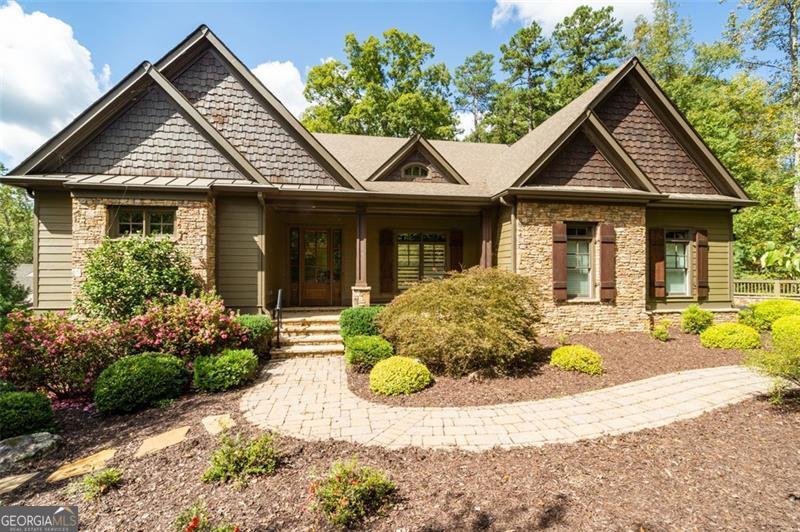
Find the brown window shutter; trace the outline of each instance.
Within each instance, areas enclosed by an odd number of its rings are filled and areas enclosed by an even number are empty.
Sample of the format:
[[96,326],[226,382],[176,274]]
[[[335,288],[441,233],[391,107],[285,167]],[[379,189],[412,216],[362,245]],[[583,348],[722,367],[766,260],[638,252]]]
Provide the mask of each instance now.
[[562,302],[567,300],[567,227],[565,223],[557,222],[552,225],[553,239],[553,296],[555,301]]
[[450,231],[449,248],[449,270],[461,270],[463,265],[463,231],[456,229]]
[[709,294],[709,246],[707,229],[699,229],[695,233],[697,261],[697,294],[699,299],[707,299]]
[[379,254],[380,262],[380,293],[393,293],[395,288],[394,277],[394,235],[392,229],[382,229],[379,238],[379,244],[380,250]]
[[651,296],[658,298],[662,298],[666,297],[665,265],[665,237],[663,228],[651,228],[649,231],[649,247],[650,263],[649,265],[650,273]]
[[615,269],[616,263],[616,236],[613,224],[609,223],[603,223],[599,225],[600,241],[600,299],[603,301],[614,301],[616,297]]

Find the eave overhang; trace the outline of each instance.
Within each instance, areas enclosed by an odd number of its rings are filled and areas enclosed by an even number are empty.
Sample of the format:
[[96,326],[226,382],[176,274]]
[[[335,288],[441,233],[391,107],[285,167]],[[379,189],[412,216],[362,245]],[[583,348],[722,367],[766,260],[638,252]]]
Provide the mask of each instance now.
[[494,196],[493,200],[509,197],[528,199],[593,203],[648,203],[666,198],[666,194],[657,193],[628,189],[610,189],[587,187],[531,186],[527,187],[512,187]]

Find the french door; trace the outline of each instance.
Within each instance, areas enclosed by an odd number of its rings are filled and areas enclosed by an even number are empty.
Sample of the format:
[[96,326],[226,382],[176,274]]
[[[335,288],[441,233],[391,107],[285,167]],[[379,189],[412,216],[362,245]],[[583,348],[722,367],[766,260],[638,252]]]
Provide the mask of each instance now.
[[337,305],[341,303],[341,229],[303,227],[291,229],[290,240],[290,265],[292,284],[293,303],[305,306],[316,306]]

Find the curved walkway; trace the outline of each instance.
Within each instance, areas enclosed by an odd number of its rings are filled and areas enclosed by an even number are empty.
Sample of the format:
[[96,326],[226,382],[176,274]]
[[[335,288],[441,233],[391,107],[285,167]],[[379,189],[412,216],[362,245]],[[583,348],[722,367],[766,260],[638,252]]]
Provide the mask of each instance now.
[[738,365],[677,372],[567,397],[489,406],[461,407],[397,407],[369,402],[354,395],[348,388],[343,357],[320,358],[298,358],[275,361],[267,366],[260,382],[242,398],[241,408],[246,419],[260,427],[307,440],[336,439],[391,448],[414,446],[430,448],[456,448],[477,451],[499,446],[507,448],[569,442],[655,427],[698,416],[713,409],[738,402],[768,389],[771,381]]

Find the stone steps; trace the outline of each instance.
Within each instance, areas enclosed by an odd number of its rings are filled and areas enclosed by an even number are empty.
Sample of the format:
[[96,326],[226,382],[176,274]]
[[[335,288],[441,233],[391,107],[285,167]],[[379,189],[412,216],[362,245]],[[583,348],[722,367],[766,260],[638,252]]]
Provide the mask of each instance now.
[[340,355],[344,353],[344,346],[340,341],[339,343],[321,344],[298,344],[288,345],[282,342],[282,347],[271,349],[271,358],[278,359],[294,357],[309,356],[318,357]]
[[282,358],[316,356],[333,356],[340,355],[345,351],[339,331],[339,315],[342,309],[338,307],[326,307],[324,308],[294,308],[283,311],[280,333],[280,347],[274,347],[271,352],[272,358]]
[[325,334],[305,334],[289,333],[284,331],[285,336],[282,335],[281,340],[281,345],[306,345],[329,344],[333,344],[341,342],[342,338],[337,332]]

